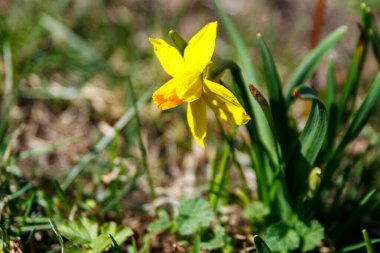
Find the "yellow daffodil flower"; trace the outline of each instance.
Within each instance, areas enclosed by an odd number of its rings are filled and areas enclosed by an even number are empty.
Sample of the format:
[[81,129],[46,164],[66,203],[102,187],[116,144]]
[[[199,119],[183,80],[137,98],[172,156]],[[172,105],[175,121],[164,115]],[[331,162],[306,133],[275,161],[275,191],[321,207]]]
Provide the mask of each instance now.
[[191,38],[186,47],[182,56],[178,50],[161,39],[157,38],[148,38],[153,46],[155,54],[166,73],[173,78],[164,84],[152,95],[153,101],[158,108],[165,110],[173,108],[185,102],[188,104],[187,115],[188,124],[192,134],[198,143],[204,148],[204,140],[207,131],[206,110],[206,104],[210,107],[219,118],[240,125],[245,124],[250,120],[249,116],[233,94],[225,87],[206,78],[206,68],[210,63],[215,47],[217,28],[217,22],[211,22],[206,25],[197,33]]

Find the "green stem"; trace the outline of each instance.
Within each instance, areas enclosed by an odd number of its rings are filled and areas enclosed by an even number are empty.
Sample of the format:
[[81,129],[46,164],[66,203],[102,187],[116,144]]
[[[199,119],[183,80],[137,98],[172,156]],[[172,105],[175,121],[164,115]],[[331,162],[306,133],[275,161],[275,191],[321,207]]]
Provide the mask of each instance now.
[[226,175],[228,171],[228,167],[230,155],[232,147],[230,142],[228,140],[225,145],[220,164],[219,165],[219,173],[215,181],[212,194],[213,194],[211,198],[211,206],[215,209],[216,209],[218,204],[224,183]]

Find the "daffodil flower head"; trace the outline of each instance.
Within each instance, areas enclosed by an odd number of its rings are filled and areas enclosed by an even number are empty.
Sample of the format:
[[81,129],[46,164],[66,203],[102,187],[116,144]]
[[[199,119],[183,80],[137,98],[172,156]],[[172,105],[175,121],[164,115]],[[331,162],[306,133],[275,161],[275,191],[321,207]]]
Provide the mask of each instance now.
[[207,79],[207,74],[215,46],[217,30],[217,22],[212,22],[207,24],[190,39],[182,55],[176,48],[170,45],[163,40],[158,38],[148,38],[153,46],[154,52],[165,72],[172,78],[153,93],[152,98],[156,106],[162,110],[171,109],[185,102],[188,104],[187,115],[187,119],[191,133],[197,142],[204,148],[204,139],[207,133],[206,106],[210,107],[219,118],[240,125],[245,124],[251,119],[234,95],[226,87]]

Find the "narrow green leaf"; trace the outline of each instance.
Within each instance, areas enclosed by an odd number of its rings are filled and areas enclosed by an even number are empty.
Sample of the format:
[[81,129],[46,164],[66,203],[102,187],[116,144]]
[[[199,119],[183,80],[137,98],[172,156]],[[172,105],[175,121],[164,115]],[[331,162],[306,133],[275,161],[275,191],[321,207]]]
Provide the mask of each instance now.
[[[365,242],[361,242],[353,245],[347,246],[343,248],[336,251],[336,253],[341,253],[354,252],[352,251],[357,252],[361,249],[366,247],[366,243]],[[372,245],[376,244],[380,244],[380,238],[376,238],[378,239],[374,239],[370,240],[370,242]]]
[[364,241],[366,245],[366,247],[367,253],[374,253],[373,247],[369,236],[366,230],[364,228],[362,231],[362,236],[363,234]]
[[359,109],[355,114],[352,120],[349,125],[349,126],[337,148],[336,153],[341,154],[344,150],[344,149],[360,132],[364,126],[367,122],[369,117],[374,109],[379,100],[380,96],[380,71],[375,80],[367,92],[367,96],[364,100]]
[[289,125],[289,121],[287,113],[285,101],[282,92],[281,83],[274,61],[270,52],[263,38],[262,38],[260,34],[257,37],[260,49],[261,56],[264,70],[264,76],[268,93],[271,113],[273,121],[273,126],[279,143],[281,148],[282,160],[286,163],[289,157],[292,153],[293,148],[292,145],[296,136],[294,132]]
[[257,129],[257,135],[265,148],[269,153],[268,155],[274,164],[278,164],[278,158],[276,152],[276,146],[271,129],[264,113],[258,103],[250,94],[250,92],[247,84],[252,84],[257,87],[259,82],[255,69],[249,57],[249,53],[245,46],[243,41],[234,25],[217,0],[212,0],[213,3],[223,23],[226,28],[233,45],[237,52],[238,58],[242,65],[243,75],[246,75],[246,84],[241,77],[241,82],[235,79],[238,86],[239,90],[244,96],[243,98],[245,103],[249,109],[247,112],[255,119],[247,124],[248,129],[253,128]]
[[102,64],[106,64],[104,61],[93,48],[90,47],[90,45],[62,23],[61,22],[45,13],[42,13],[41,18],[39,24],[57,38],[63,39],[67,44],[71,48],[77,52],[79,57],[84,59],[100,61]]
[[338,123],[337,120],[338,109],[336,100],[337,94],[337,87],[334,68],[333,61],[332,59],[329,59],[328,63],[327,72],[327,102],[326,104],[328,119],[327,133],[324,146],[324,151],[328,153],[334,141],[334,138],[336,134],[337,128]]
[[352,210],[351,215],[346,219],[344,224],[342,224],[339,228],[332,236],[333,240],[338,238],[358,220],[361,216],[366,207],[368,207],[368,206],[376,195],[377,191],[377,189],[372,189],[364,195],[361,199],[359,203],[359,205],[356,209]]
[[370,28],[369,34],[370,32],[371,42],[374,53],[379,65],[380,65],[380,37],[378,28],[376,23],[376,19],[373,14],[372,11],[369,15],[370,23]]
[[4,201],[5,202],[7,202],[15,199],[21,196],[26,192],[32,188],[33,187],[32,185],[28,183],[29,184],[27,184],[15,192],[7,196],[1,201],[0,202],[0,203]]
[[49,221],[53,231],[57,237],[58,240],[61,248],[61,253],[64,253],[65,251],[64,243],[62,238],[55,223],[52,219],[49,219]]
[[121,249],[119,245],[111,234],[109,234],[110,238],[111,238],[112,242],[118,253],[122,253]]
[[272,253],[272,252],[268,246],[262,238],[256,235],[255,237],[254,235],[254,243],[256,247],[258,253]]
[[301,152],[306,159],[309,164],[313,165],[325,139],[327,127],[327,115],[326,110],[323,104],[318,100],[314,100],[310,114],[305,127],[300,136],[301,148]]
[[44,154],[52,152],[60,148],[70,144],[74,143],[80,139],[78,136],[73,136],[63,140],[52,143],[45,146],[32,149],[21,152],[18,158],[19,160],[23,160],[32,157],[37,157]]
[[380,65],[380,37],[379,33],[375,30],[373,29],[372,31],[373,35],[371,37],[371,41],[373,50],[377,60]]
[[371,27],[370,26],[369,17],[370,11],[366,5],[363,2],[361,5],[361,14],[360,33],[351,61],[349,69],[348,69],[346,81],[342,92],[342,96],[339,104],[338,121],[342,121],[345,111],[351,112],[352,109],[355,103],[356,95],[361,73],[363,68],[364,62],[366,55],[369,42],[370,35],[369,35]]
[[168,32],[174,44],[177,49],[181,54],[182,56],[184,53],[184,51],[187,45],[187,42],[176,32],[172,30]]
[[248,83],[253,83],[255,86],[259,84],[259,80],[256,73],[255,69],[250,59],[249,54],[240,35],[235,26],[231,20],[220,5],[217,0],[211,0],[220,16],[223,23],[226,28],[233,45],[236,50],[239,59],[242,63],[242,67],[243,71],[247,78]]
[[308,178],[323,144],[327,130],[327,113],[325,107],[312,90],[312,89],[306,86],[303,86],[295,88],[294,95],[299,98],[306,100],[312,101],[312,108],[305,126],[299,137],[299,142],[297,148],[293,154],[290,162],[285,166],[285,172],[291,196],[296,200],[300,200],[300,196],[304,197],[309,188],[308,183]]
[[292,90],[306,81],[312,75],[327,52],[330,49],[340,40],[347,31],[347,27],[343,26],[338,28],[329,34],[325,39],[320,42],[318,46],[313,49],[304,59],[299,65],[295,72],[291,78],[285,92],[285,99],[288,106],[289,104]]

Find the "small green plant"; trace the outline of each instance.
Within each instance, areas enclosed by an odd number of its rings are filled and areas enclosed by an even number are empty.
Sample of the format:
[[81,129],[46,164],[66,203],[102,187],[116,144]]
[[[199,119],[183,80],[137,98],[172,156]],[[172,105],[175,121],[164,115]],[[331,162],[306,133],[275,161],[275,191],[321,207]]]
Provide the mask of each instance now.
[[87,218],[81,218],[80,220],[74,221],[64,221],[57,226],[58,230],[57,235],[62,236],[69,241],[63,245],[64,250],[68,252],[79,252],[98,253],[106,251],[112,246],[121,244],[129,237],[133,235],[133,231],[127,227],[119,226],[113,222],[105,223],[100,228],[98,223]]

